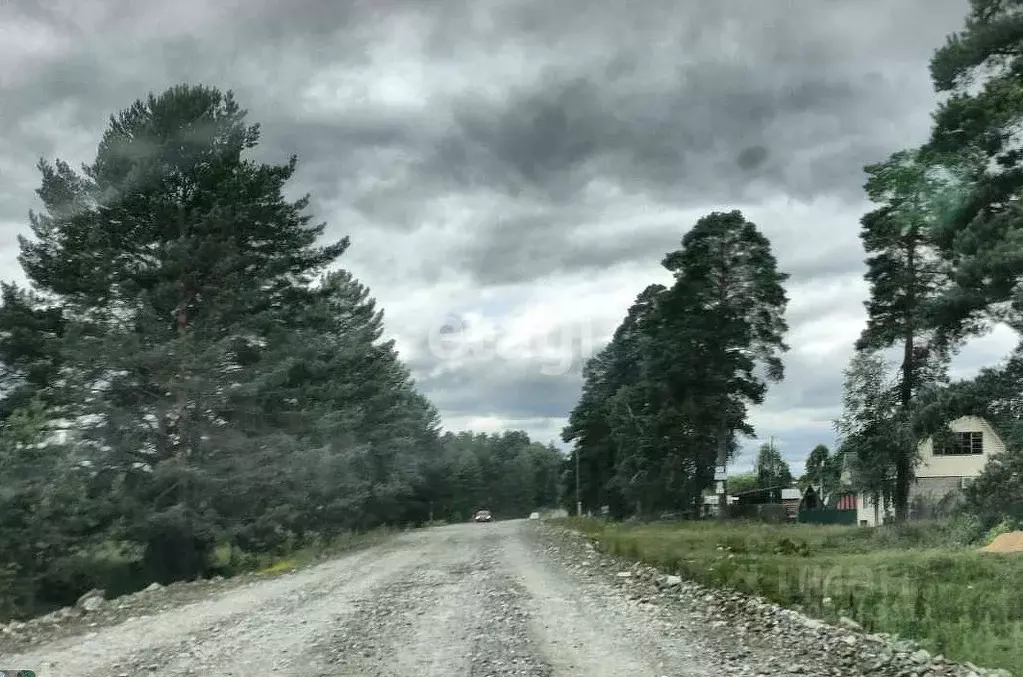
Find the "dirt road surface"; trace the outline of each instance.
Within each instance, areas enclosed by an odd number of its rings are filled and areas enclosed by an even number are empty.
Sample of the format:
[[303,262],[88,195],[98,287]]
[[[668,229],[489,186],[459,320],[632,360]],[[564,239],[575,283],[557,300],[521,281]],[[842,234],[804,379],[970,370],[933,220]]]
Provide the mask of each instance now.
[[275,579],[254,581],[172,609],[56,640],[16,655],[0,656],[0,668],[35,669],[40,677],[220,676],[262,675],[392,677],[498,677],[511,675],[573,677],[715,677],[722,675],[859,675],[846,664],[829,665],[828,651],[818,655],[783,638],[751,641],[747,636],[677,604],[652,604],[648,599],[630,599],[615,572],[580,567],[578,552],[553,542],[547,530],[534,522],[511,521],[448,526],[406,533],[380,545]]

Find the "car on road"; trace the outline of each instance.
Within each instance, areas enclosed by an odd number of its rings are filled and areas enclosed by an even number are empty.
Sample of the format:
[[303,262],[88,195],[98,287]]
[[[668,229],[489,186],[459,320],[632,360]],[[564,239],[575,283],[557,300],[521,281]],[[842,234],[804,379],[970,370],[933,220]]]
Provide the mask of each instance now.
[[489,510],[478,510],[474,516],[473,521],[476,522],[493,522],[493,517]]

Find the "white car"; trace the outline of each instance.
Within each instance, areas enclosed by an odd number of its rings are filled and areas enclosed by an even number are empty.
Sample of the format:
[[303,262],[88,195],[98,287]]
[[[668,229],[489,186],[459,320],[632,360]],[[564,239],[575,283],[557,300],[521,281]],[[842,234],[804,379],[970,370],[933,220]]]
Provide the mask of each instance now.
[[539,520],[540,518],[540,513],[538,512],[532,512],[529,516],[530,521],[531,520]]

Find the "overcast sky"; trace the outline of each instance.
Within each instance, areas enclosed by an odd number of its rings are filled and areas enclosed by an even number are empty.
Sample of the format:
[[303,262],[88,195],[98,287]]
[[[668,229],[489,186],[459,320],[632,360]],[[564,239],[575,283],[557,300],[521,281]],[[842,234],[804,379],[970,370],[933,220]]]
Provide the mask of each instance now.
[[[716,209],[740,208],[771,238],[783,269],[791,274],[787,379],[753,415],[756,428],[798,466],[813,444],[833,442],[843,368],[863,321],[863,269],[857,219],[864,210],[862,166],[925,139],[935,99],[926,68],[932,50],[963,23],[967,0],[645,0],[637,2],[602,0],[371,0],[345,3],[327,0],[189,0],[138,2],[123,0],[0,0],[0,278],[21,280],[15,235],[27,232],[27,212],[36,205],[37,158],[91,161],[108,116],[147,94],[184,81],[230,88],[264,132],[259,154],[274,162],[300,155],[293,193],[313,192],[313,207],[333,238],[348,233],[354,243],[343,264],[369,285],[386,311],[388,329],[450,429],[523,428],[542,441],[556,439],[579,394],[581,362],[607,339],[636,295],[649,283],[670,281],[658,262],[700,215]],[[1000,360],[1015,343],[1010,335],[996,334],[971,344],[956,364],[962,375]],[[444,325],[469,328],[443,334]]]

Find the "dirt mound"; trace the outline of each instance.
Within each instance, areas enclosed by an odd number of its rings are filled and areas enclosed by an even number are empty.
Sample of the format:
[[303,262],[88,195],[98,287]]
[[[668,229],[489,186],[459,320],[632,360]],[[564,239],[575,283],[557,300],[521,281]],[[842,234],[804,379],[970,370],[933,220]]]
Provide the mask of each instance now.
[[986,552],[997,552],[1008,553],[1023,552],[1023,531],[1014,531],[999,535],[988,545],[980,549]]

